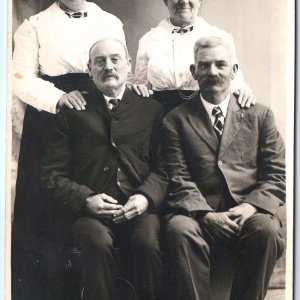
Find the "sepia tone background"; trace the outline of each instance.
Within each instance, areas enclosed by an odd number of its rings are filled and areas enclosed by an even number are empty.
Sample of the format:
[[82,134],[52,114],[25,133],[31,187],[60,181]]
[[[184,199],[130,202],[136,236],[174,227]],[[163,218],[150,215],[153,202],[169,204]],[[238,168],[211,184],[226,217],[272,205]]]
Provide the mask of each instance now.
[[[293,105],[294,98],[287,98],[288,80],[293,80],[294,74],[288,74],[287,63],[288,55],[288,34],[287,29],[288,17],[288,0],[228,0],[204,0],[200,15],[210,23],[224,29],[232,34],[235,40],[239,61],[239,65],[243,72],[245,80],[252,89],[258,101],[272,108],[278,128],[284,139],[286,138],[286,105]],[[133,71],[135,63],[135,57],[139,38],[152,27],[156,26],[159,21],[168,15],[168,11],[162,0],[94,0],[101,8],[118,16],[124,24],[124,29],[130,54],[133,60]],[[13,13],[12,34],[25,19],[48,7],[54,1],[44,0],[12,0]],[[19,141],[22,123],[22,118],[19,122],[13,123],[13,182],[16,174]],[[272,279],[271,288],[283,288],[285,284],[284,275],[284,257],[279,262]],[[280,214],[285,218],[285,211],[281,209]],[[14,195],[14,183],[11,190]]]

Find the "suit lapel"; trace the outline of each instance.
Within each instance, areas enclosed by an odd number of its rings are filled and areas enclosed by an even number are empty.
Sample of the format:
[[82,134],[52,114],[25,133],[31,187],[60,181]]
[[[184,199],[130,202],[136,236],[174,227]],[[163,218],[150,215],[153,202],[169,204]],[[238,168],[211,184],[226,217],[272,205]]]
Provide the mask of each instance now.
[[110,112],[108,108],[107,104],[102,92],[101,92],[97,89],[95,89],[92,93],[90,98],[93,106],[97,113],[98,113],[106,119],[110,119]]
[[130,107],[132,103],[133,95],[131,94],[132,92],[128,89],[130,88],[126,87],[122,98],[118,105],[116,112],[116,113],[121,112],[122,112],[122,114],[129,109],[130,111]]
[[242,124],[242,120],[244,116],[244,110],[240,108],[237,102],[237,99],[232,95],[231,95],[228,107],[227,112],[222,138],[220,143],[219,154],[219,158],[224,154],[234,139],[236,135],[240,129]]
[[193,129],[208,145],[213,151],[217,153],[219,148],[219,142],[215,132],[212,126],[211,121],[202,103],[198,94],[195,98],[189,100],[189,111],[187,117],[190,124]]

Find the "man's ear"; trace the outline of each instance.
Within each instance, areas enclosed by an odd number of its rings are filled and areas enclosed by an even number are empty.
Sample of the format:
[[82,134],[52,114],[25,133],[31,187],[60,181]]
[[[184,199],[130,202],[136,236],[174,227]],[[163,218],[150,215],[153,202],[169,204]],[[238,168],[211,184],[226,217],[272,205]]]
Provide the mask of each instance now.
[[192,75],[194,80],[197,80],[197,78],[195,74],[195,70],[196,68],[194,64],[191,64],[190,67],[190,71]]
[[235,77],[237,73],[238,69],[238,64],[234,64],[232,70],[231,80],[233,80]]
[[128,56],[127,65],[127,71],[130,72],[131,72],[132,66],[132,60],[130,56]]
[[92,73],[91,72],[91,68],[90,63],[91,63],[89,60],[88,65],[88,73],[91,79],[93,79]]

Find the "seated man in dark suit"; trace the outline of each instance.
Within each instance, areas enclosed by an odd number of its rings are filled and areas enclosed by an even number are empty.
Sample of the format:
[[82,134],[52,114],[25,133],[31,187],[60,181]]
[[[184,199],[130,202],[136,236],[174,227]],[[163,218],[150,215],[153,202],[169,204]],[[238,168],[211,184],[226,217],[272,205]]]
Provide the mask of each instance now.
[[234,275],[230,300],[252,300],[263,299],[266,294],[270,278],[277,259],[282,255],[284,243],[280,233],[281,224],[276,214],[278,207],[285,202],[285,183],[284,144],[276,128],[271,110],[263,105],[258,104],[248,109],[240,108],[234,95],[230,94],[230,82],[234,77],[238,68],[236,62],[234,42],[223,32],[216,31],[213,36],[203,37],[196,42],[194,50],[195,64],[190,67],[194,79],[198,80],[201,93],[169,113],[163,121],[167,171],[170,179],[170,191],[168,202],[170,211],[164,241],[166,248],[166,264],[169,277],[168,300],[194,299],[209,300],[211,263],[214,258],[215,250],[224,247],[238,260]]
[[165,196],[168,183],[164,174],[160,152],[160,137],[158,132],[164,110],[160,104],[152,99],[142,99],[126,87],[127,74],[130,69],[130,61],[126,47],[119,40],[104,39],[94,44],[90,51],[89,73],[97,88],[85,97],[87,104],[84,111],[64,110],[59,113],[47,150],[42,167],[42,184],[49,197],[61,205],[57,212],[62,217],[52,225],[60,227],[55,230],[61,234],[61,244],[65,241],[70,233],[75,244],[82,252],[82,265],[84,285],[83,299],[100,300],[116,299],[115,281],[119,273],[120,261],[126,256],[126,263],[129,267],[128,273],[140,299],[157,299],[159,295],[159,284],[162,274],[159,241],[160,225],[159,218],[156,212]]

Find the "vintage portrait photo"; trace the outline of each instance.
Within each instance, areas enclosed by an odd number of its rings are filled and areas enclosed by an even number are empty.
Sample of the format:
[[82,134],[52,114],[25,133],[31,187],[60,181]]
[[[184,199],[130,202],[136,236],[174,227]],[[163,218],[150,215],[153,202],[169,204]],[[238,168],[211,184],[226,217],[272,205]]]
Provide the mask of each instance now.
[[8,25],[6,173],[5,299],[20,300],[293,300],[294,237],[295,11],[295,1],[289,0],[8,0]]

